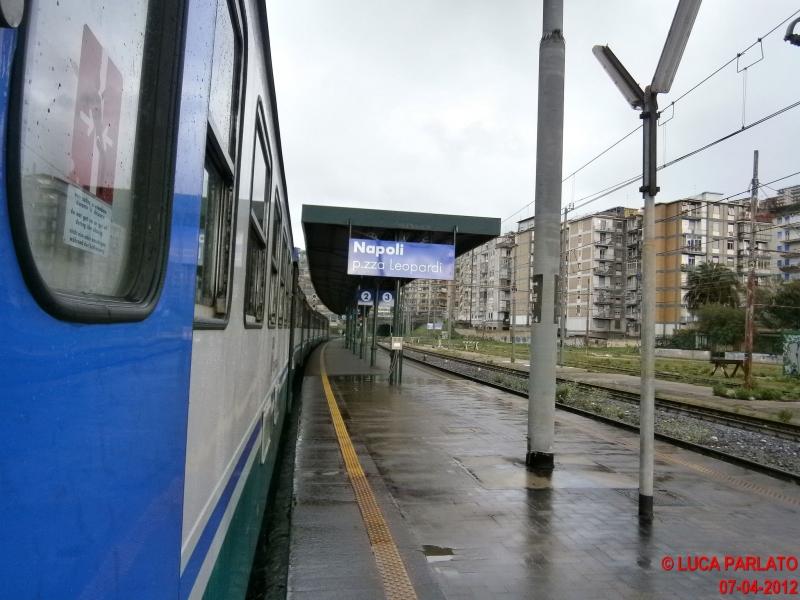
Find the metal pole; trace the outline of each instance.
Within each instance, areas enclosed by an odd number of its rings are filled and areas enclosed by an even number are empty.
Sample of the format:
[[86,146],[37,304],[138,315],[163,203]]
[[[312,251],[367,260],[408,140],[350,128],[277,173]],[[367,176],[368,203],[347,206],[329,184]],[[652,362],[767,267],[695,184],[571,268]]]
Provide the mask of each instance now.
[[753,175],[751,191],[749,251],[749,272],[747,282],[746,310],[745,351],[744,372],[744,389],[752,389],[752,363],[754,328],[754,311],[756,279],[756,216],[758,200],[758,166],[759,150],[754,150]]
[[[404,320],[405,310],[405,290],[403,286],[401,288],[399,278],[396,283],[396,296],[402,296],[402,302],[400,305],[399,319],[398,320],[400,330],[399,335],[404,338],[405,330],[405,324]],[[403,363],[403,351],[401,350],[398,357],[398,372],[396,380],[397,383],[402,383]]]
[[378,310],[380,290],[380,285],[376,283],[373,311],[371,355],[370,360],[370,365],[375,366],[377,347],[376,339],[377,337],[377,326]]
[[557,324],[555,301],[555,287],[559,264],[559,214],[561,207],[564,105],[565,43],[563,35],[563,0],[543,0],[543,35],[540,42],[539,59],[537,146],[535,197],[535,234],[534,273],[543,277],[538,296],[542,319],[531,327],[530,378],[526,467],[532,470],[552,470],[554,465],[554,436],[557,342]]
[[589,289],[588,287],[587,299],[586,322],[585,338],[584,340],[585,352],[588,353],[589,343],[590,314],[591,310],[591,300],[593,284],[593,274],[591,270],[588,277]]
[[511,351],[510,362],[515,363],[515,327],[516,309],[515,302],[516,280],[516,242],[513,248],[512,247],[510,288],[511,316],[510,328],[511,340]]
[[653,468],[654,434],[655,337],[656,305],[656,273],[655,218],[654,197],[659,190],[656,184],[657,134],[658,106],[656,93],[651,93],[649,86],[645,89],[645,104],[641,116],[644,121],[643,134],[643,184],[640,189],[644,197],[642,275],[641,375],[640,430],[639,517],[645,520],[653,520]]
[[348,305],[346,313],[347,319],[345,337],[345,346],[348,350],[351,346],[352,340],[352,331],[353,321],[352,310],[352,306]]
[[368,306],[362,306],[361,331],[361,342],[359,352],[359,358],[364,360],[366,352],[366,347],[367,339],[366,341],[367,325],[367,314]]
[[561,290],[560,298],[561,304],[560,334],[559,355],[558,362],[560,366],[564,366],[564,347],[566,339],[567,296],[566,259],[568,250],[567,221],[567,215],[568,209],[564,207],[561,231],[561,247],[559,271],[560,275],[559,278]]

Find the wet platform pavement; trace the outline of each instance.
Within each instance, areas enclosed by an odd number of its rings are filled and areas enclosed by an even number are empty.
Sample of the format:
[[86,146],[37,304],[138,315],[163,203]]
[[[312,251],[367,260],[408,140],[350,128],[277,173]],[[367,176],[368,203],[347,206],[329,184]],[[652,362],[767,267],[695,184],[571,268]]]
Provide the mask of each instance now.
[[[375,369],[335,341],[325,345],[323,357],[332,388],[355,449],[419,598],[720,598],[720,580],[757,580],[763,591],[764,580],[800,580],[800,570],[762,571],[724,570],[724,556],[760,557],[762,567],[770,556],[797,556],[800,525],[800,488],[656,441],[656,520],[645,527],[637,519],[638,436],[561,410],[556,413],[556,468],[551,478],[534,475],[524,469],[527,406],[523,399],[405,362],[402,386],[389,386],[386,375],[387,359],[381,352]],[[320,377],[320,349],[311,357],[302,389],[302,409],[296,454],[288,588],[290,598],[387,598],[336,437]],[[722,570],[678,570],[699,556],[716,557]],[[667,556],[676,563],[670,571],[662,566]]]

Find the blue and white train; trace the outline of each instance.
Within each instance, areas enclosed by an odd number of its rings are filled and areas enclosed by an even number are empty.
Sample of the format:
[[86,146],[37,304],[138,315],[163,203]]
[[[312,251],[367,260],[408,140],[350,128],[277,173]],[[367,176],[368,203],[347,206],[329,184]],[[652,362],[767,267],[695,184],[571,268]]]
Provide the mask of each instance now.
[[291,381],[312,348],[327,337],[327,321],[309,307],[299,289],[276,107],[264,0],[0,0],[0,115],[2,119],[0,170],[0,301],[7,311],[0,342],[0,599],[167,598],[243,598],[274,466],[279,436],[291,402]]

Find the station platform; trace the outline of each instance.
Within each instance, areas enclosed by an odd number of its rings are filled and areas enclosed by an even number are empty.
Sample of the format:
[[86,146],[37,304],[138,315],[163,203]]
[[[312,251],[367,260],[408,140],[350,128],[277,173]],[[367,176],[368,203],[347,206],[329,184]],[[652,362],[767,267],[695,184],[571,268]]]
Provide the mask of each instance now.
[[[524,469],[527,405],[522,398],[405,362],[402,385],[388,384],[388,357],[379,351],[377,367],[371,367],[336,340],[319,347],[311,357],[304,377],[295,461],[288,575],[289,599],[427,598],[433,599],[588,598],[719,598],[721,581],[757,583],[764,595],[766,581],[791,582],[800,579],[797,561],[797,524],[800,520],[800,489],[796,486],[656,441],[655,521],[642,525],[637,516],[638,436],[570,413],[556,411],[556,470],[547,478]],[[777,569],[753,570],[768,565],[771,556]]]

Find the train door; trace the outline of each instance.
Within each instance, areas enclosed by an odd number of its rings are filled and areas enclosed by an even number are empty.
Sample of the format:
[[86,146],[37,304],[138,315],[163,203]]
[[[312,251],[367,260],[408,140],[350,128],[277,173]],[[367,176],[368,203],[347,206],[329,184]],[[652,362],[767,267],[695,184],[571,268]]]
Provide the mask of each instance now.
[[177,597],[179,565],[194,274],[192,255],[196,241],[184,234],[191,221],[186,191],[175,192],[191,174],[176,169],[196,143],[180,120],[182,78],[193,78],[192,68],[183,69],[187,8],[185,0],[26,0],[25,17],[19,29],[0,28],[0,108],[4,125],[2,143],[4,169],[0,170],[0,298],[5,311],[0,358],[0,494],[0,595],[10,598]]

